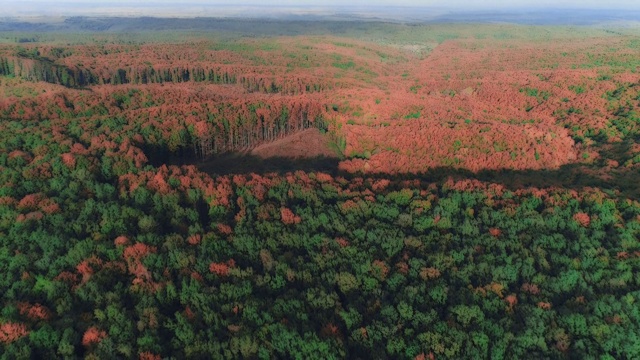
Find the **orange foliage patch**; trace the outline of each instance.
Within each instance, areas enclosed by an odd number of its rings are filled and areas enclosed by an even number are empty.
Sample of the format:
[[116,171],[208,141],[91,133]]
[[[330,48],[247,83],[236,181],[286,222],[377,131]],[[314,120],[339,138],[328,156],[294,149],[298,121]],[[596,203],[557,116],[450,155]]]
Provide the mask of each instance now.
[[229,235],[232,233],[232,229],[229,225],[220,223],[217,226],[218,231],[223,234],[228,235]]
[[39,203],[43,200],[44,196],[41,194],[37,193],[35,194],[30,194],[25,196],[19,201],[18,205],[18,209],[21,210],[33,210],[37,209]]
[[435,355],[431,352],[427,355],[423,353],[420,354],[415,357],[414,360],[435,360]]
[[22,159],[26,162],[30,162],[32,158],[31,155],[23,151],[19,150],[15,150],[10,153],[9,154],[9,159],[21,158]]
[[201,274],[197,272],[193,271],[192,273],[191,271],[191,278],[199,282],[202,282],[203,280],[203,278]]
[[420,274],[421,278],[425,280],[433,279],[437,279],[441,276],[441,272],[436,268],[432,267],[425,267],[421,269]]
[[51,199],[43,199],[38,205],[41,210],[45,213],[48,214],[52,214],[56,213],[60,211],[60,206]]
[[35,221],[41,220],[44,216],[41,211],[34,211],[36,212],[32,212],[25,214],[19,214],[16,219],[16,222],[20,222]]
[[333,181],[333,177],[329,174],[328,174],[320,172],[316,173],[316,179],[320,182],[329,182]]
[[139,354],[139,360],[161,360],[161,356],[160,355],[149,352],[144,352]]
[[63,163],[69,168],[74,168],[76,164],[76,159],[73,153],[63,153],[61,156]]
[[396,270],[397,268],[398,272],[405,275],[408,274],[409,270],[409,265],[405,262],[398,262],[396,265]]
[[198,245],[201,241],[202,238],[200,234],[195,234],[193,235],[192,235],[187,238],[187,242],[192,245]]
[[574,214],[573,218],[577,223],[584,227],[589,227],[591,220],[590,216],[588,214],[581,212]]
[[17,340],[29,334],[25,325],[9,322],[0,324],[0,343],[8,344]]
[[527,283],[523,284],[521,288],[522,290],[523,291],[532,295],[536,295],[540,293],[540,289],[539,289],[538,285],[534,284]]
[[546,310],[550,310],[552,307],[551,303],[547,302],[538,302],[537,305],[540,309]]
[[98,344],[102,339],[106,338],[107,335],[105,331],[100,330],[95,327],[90,327],[90,328],[86,330],[83,336],[82,340],[82,344],[86,347],[88,347],[94,344]]
[[142,262],[142,258],[150,253],[155,253],[157,248],[141,243],[137,243],[126,248],[123,253],[123,257],[127,263],[127,268],[130,274],[134,275],[135,277],[132,281],[132,285],[137,285],[147,289],[153,289],[157,288],[157,284],[153,283],[150,271],[146,268]]
[[59,281],[66,282],[71,284],[75,284],[78,280],[77,278],[77,274],[72,273],[67,271],[63,271],[65,272],[62,272],[54,278],[54,280]]
[[123,255],[124,259],[129,260],[138,260],[150,253],[154,253],[156,250],[156,248],[147,245],[143,243],[137,243],[124,249]]
[[84,260],[76,266],[77,271],[82,275],[82,284],[89,280],[91,276],[94,272],[94,268],[100,268],[103,264],[102,260],[94,256]]
[[345,247],[349,246],[349,241],[344,238],[336,238],[335,240],[340,246],[344,248]]
[[509,294],[505,299],[506,304],[507,302],[508,307],[508,311],[512,311],[514,306],[518,303],[518,300],[516,295],[514,294]]
[[127,245],[129,242],[129,240],[127,236],[121,235],[122,236],[118,236],[114,241],[114,245],[119,246]]
[[209,267],[210,272],[214,273],[220,276],[227,276],[229,272],[229,267],[227,264],[223,263],[211,263]]
[[372,270],[376,276],[383,280],[386,279],[387,276],[389,272],[389,269],[385,262],[380,260],[375,260],[372,265]]
[[26,316],[31,320],[46,320],[50,318],[51,314],[48,308],[42,305],[37,303],[32,305],[25,302],[21,302],[17,304],[18,311],[21,315]]
[[74,143],[72,147],[71,148],[71,154],[74,154],[85,155],[89,153],[88,151],[83,144],[78,143]]
[[301,222],[301,218],[293,213],[290,209],[283,207],[282,207],[280,212],[281,214],[281,218],[283,223],[288,225],[293,224],[298,224]]

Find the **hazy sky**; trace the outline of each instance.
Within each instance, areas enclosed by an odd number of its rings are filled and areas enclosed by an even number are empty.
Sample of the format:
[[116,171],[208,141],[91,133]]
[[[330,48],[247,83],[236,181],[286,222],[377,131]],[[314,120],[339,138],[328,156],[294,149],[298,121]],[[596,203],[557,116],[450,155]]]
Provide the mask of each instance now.
[[111,6],[128,6],[162,4],[182,5],[186,3],[190,4],[217,5],[222,4],[239,6],[256,4],[263,6],[267,5],[286,6],[303,6],[307,5],[320,6],[338,6],[353,5],[358,6],[391,5],[438,7],[456,8],[460,10],[467,8],[484,8],[489,9],[523,7],[586,8],[640,9],[640,1],[636,0],[346,0],[281,0],[277,1],[243,0],[238,1],[224,0],[186,0],[182,1],[170,0],[140,0],[134,1],[114,0],[0,0],[0,5],[25,7],[30,5],[39,6],[67,4],[81,4],[85,6],[89,5],[98,7]]
[[[581,9],[640,10],[640,0],[281,0],[277,1],[267,0],[139,0],[135,1],[117,0],[0,0],[0,18],[4,16],[32,17],[49,16],[63,17],[68,16],[140,16],[185,17],[209,16],[220,17],[268,17],[272,15],[328,15],[353,11],[358,14],[381,18],[394,19],[394,14],[404,13],[399,19],[429,16],[433,17],[451,12],[486,10],[568,9]],[[384,5],[422,7],[426,8],[421,12],[398,8],[394,10],[381,10]]]

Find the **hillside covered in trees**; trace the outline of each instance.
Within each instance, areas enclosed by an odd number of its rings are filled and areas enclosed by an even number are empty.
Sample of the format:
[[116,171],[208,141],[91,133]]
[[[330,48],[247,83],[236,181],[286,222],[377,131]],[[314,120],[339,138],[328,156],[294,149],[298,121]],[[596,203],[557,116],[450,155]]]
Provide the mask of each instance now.
[[602,30],[591,27],[547,27],[504,25],[407,25],[359,22],[324,35],[318,23],[309,34],[251,37],[203,31],[167,33],[0,33],[0,275],[0,358],[162,358],[431,359],[529,358],[640,359],[640,38],[632,29]]

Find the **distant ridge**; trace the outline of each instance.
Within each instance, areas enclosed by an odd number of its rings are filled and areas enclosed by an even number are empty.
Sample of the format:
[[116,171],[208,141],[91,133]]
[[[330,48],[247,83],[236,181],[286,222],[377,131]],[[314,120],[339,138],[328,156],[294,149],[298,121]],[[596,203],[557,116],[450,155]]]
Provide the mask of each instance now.
[[255,31],[256,34],[273,35],[287,35],[303,30],[307,33],[339,33],[345,29],[351,27],[353,22],[388,22],[414,24],[459,23],[507,23],[527,25],[577,25],[581,26],[604,25],[611,25],[640,27],[640,11],[567,9],[545,10],[450,11],[434,8],[389,7],[373,7],[369,9],[347,7],[333,10],[311,8],[307,9],[268,8],[263,12],[257,12],[255,8],[232,11],[227,7],[223,7],[217,14],[210,9],[200,12],[203,16],[190,16],[175,12],[159,13],[149,12],[154,16],[138,16],[139,12],[127,15],[116,12],[112,15],[62,16],[39,16],[28,14],[0,18],[0,31],[45,32],[49,31],[70,32],[111,32],[175,30],[212,31],[226,31],[253,35],[254,31],[250,26],[247,32],[247,22],[263,22],[263,28]]

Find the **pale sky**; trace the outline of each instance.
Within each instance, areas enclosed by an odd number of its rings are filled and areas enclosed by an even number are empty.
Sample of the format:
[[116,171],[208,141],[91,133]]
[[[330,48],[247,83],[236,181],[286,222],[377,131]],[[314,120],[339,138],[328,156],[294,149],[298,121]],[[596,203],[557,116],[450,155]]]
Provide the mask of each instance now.
[[249,0],[240,1],[220,0],[187,0],[183,1],[167,0],[139,0],[135,1],[117,0],[103,0],[99,1],[91,0],[0,0],[0,5],[10,6],[26,7],[30,5],[37,6],[72,4],[101,7],[108,6],[134,6],[160,4],[167,5],[222,5],[244,6],[249,5],[272,6],[358,6],[362,7],[380,5],[413,6],[436,7],[456,8],[456,10],[462,10],[470,8],[481,9],[512,8],[539,8],[543,7],[550,8],[563,8],[596,9],[606,8],[615,9],[640,9],[640,1],[636,0],[345,0],[287,0],[271,1]]
[[[380,6],[400,6],[423,7],[428,14],[435,15],[451,12],[486,10],[527,10],[564,9],[605,10],[636,10],[631,14],[627,14],[627,18],[640,9],[640,0],[281,0],[277,1],[255,0],[186,0],[182,1],[170,0],[139,0],[135,1],[117,0],[0,0],[0,18],[4,16],[54,16],[58,17],[83,15],[92,16],[145,16],[178,17],[216,16],[227,17],[259,17],[277,14],[306,14],[327,15],[355,10],[359,14],[366,13],[371,16],[392,18],[394,12],[383,10]],[[418,15],[406,9],[403,16]]]

